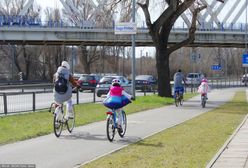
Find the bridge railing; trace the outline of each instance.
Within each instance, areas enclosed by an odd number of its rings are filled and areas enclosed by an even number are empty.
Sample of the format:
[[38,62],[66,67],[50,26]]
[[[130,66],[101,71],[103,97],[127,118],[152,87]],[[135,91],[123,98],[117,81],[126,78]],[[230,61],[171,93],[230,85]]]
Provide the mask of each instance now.
[[[37,18],[26,16],[22,16],[16,15],[12,16],[0,15],[0,27],[6,27],[4,26],[13,27],[26,27],[30,28],[34,27],[47,28],[74,28],[87,29],[108,28],[113,29],[114,27],[114,22],[112,22],[112,24],[107,27],[101,26],[97,26],[96,22],[91,20],[81,20],[79,24],[77,26],[73,23],[69,22],[69,21],[64,19],[58,20],[53,20],[43,21],[39,18]],[[211,22],[200,22],[197,29],[201,31],[214,31],[212,30],[219,31],[245,31],[245,23],[216,23],[218,24]],[[184,29],[182,30],[188,29],[187,25],[183,22],[179,23],[176,23],[173,28],[174,30],[179,29]],[[138,21],[137,24],[139,29],[147,29],[147,28],[144,21]]]

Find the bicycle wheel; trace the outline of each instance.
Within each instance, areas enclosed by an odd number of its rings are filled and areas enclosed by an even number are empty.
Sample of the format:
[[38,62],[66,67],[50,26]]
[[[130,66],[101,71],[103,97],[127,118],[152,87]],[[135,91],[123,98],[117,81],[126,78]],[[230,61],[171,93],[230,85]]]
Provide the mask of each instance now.
[[181,94],[179,97],[179,103],[181,107],[183,104],[183,96]]
[[174,93],[177,95],[173,96],[176,98],[174,98],[175,100],[175,104],[177,108],[179,104],[179,97],[178,93]]
[[59,119],[58,115],[62,115],[60,114],[59,113],[61,113],[61,111],[60,107],[56,107],[59,108],[60,111],[59,112],[57,115],[55,112],[54,115],[54,123],[53,121],[54,133],[56,137],[59,137],[60,136],[63,128],[63,122]]
[[202,100],[201,98],[202,101],[201,102],[202,108],[205,108],[206,103],[206,99],[205,96],[202,96]]
[[112,115],[108,114],[107,119],[107,126],[106,127],[107,137],[110,142],[112,142],[114,138],[115,134],[115,127],[114,123],[115,125],[114,121],[114,117],[112,113]]
[[124,137],[127,127],[127,120],[125,111],[122,111],[122,126],[121,124],[122,130],[118,129],[118,133],[120,137]]
[[72,116],[74,117],[69,117],[67,121],[66,122],[67,130],[71,133],[75,125],[75,109],[73,105],[72,110],[72,114],[73,112]]

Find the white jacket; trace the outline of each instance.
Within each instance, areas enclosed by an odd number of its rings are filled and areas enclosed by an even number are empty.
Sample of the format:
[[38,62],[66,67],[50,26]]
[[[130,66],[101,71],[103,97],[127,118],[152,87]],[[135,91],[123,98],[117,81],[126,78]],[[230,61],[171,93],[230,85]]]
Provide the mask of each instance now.
[[202,93],[201,94],[210,92],[210,88],[207,82],[202,82],[200,86],[198,88],[198,93]]

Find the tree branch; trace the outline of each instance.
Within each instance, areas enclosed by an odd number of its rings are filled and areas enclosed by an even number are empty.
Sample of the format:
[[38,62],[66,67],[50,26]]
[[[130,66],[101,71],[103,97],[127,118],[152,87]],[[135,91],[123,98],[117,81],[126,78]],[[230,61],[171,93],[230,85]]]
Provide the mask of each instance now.
[[188,44],[193,42],[195,39],[196,24],[197,18],[198,13],[207,7],[208,6],[204,5],[203,6],[196,8],[193,12],[192,17],[192,21],[191,26],[189,30],[189,37],[181,42],[174,45],[168,49],[168,52],[169,54],[178,49]]
[[159,31],[161,26],[168,24],[167,22],[173,22],[171,21],[172,19],[176,20],[185,10],[189,8],[195,0],[186,0],[183,2],[180,1],[182,0],[175,0],[173,1],[169,1],[168,5],[170,6],[160,15],[160,17],[154,22],[154,26],[157,32],[158,31]]
[[149,5],[149,0],[146,0],[145,4],[139,3],[137,3],[142,9],[144,13],[146,20],[146,22],[147,26],[151,33],[153,33],[151,31],[153,28],[153,24],[151,23],[151,19],[150,14],[148,9]]

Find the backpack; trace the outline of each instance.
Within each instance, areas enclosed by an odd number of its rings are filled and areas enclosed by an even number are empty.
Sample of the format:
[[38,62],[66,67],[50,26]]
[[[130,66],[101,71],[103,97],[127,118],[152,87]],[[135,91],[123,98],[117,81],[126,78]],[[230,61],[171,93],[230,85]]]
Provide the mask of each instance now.
[[58,77],[54,84],[55,90],[57,93],[62,94],[66,93],[67,89],[68,89],[67,80],[68,79],[65,79],[64,75],[61,73],[59,73]]

